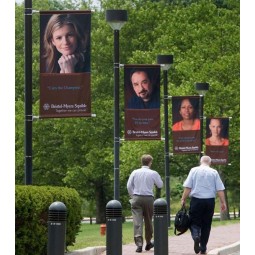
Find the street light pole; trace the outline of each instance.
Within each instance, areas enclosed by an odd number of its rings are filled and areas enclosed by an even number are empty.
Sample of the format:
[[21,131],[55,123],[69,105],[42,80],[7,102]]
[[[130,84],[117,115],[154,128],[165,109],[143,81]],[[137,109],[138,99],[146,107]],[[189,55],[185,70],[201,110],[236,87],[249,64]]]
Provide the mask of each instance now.
[[106,10],[106,20],[111,27],[114,31],[114,199],[119,200],[120,193],[119,190],[119,153],[120,143],[119,113],[119,65],[120,67],[119,60],[119,32],[120,30],[127,20],[127,10]]
[[[204,97],[206,93],[209,89],[209,83],[197,83],[195,84],[195,88],[199,93],[200,97],[199,108],[200,126],[200,132],[201,144],[200,157],[201,158],[203,150],[202,151],[203,139],[203,118],[204,118],[203,114]],[[199,160],[200,163],[200,158]]]
[[168,86],[167,88],[168,83],[167,74],[168,74],[168,70],[173,62],[173,55],[158,55],[157,58],[157,63],[160,64],[163,70],[164,86],[164,119],[165,139],[165,180],[166,192],[167,212],[167,219],[168,227],[172,226],[171,225],[170,212],[170,161],[169,156],[170,158],[169,151],[169,138],[168,117]]
[[24,14],[25,24],[24,31],[25,29],[25,185],[32,185],[32,120],[33,122],[32,114],[32,0],[25,0],[25,10]]

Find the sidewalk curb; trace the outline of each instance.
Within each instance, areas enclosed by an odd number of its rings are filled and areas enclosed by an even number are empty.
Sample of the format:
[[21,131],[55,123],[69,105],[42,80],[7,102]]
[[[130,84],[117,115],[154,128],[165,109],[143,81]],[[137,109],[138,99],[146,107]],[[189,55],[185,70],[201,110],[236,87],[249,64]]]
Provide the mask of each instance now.
[[208,255],[227,255],[233,253],[237,251],[240,251],[240,241],[237,242],[227,246],[215,249],[209,252]]
[[77,250],[69,253],[69,252],[65,254],[70,255],[99,255],[106,250],[106,246],[98,246],[96,247],[88,247],[84,249]]
[[[209,255],[228,255],[240,250],[240,241],[237,242],[230,245],[212,250],[207,254]],[[100,246],[96,247],[88,247],[84,249],[78,250],[71,252],[65,253],[68,255],[99,255],[106,250],[106,246]]]

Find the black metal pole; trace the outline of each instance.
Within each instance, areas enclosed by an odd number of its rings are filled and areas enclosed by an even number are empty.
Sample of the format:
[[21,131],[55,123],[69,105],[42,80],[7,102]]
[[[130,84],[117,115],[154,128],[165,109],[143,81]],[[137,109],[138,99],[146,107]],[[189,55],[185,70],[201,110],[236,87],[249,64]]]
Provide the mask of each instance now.
[[164,117],[165,135],[165,177],[166,195],[167,209],[167,213],[168,227],[172,226],[171,225],[170,214],[170,173],[169,146],[169,133],[168,135],[169,130],[168,125],[168,89],[167,85],[168,83],[167,74],[167,70],[165,70],[163,71],[164,85],[164,113],[165,119]]
[[114,199],[118,201],[120,196],[119,187],[119,161],[120,141],[120,137],[119,132],[120,134],[119,119],[119,31],[124,24],[127,20],[127,10],[106,10],[106,19],[107,21],[114,31]]
[[203,153],[203,124],[204,112],[203,114],[204,97],[205,93],[209,90],[209,83],[197,83],[195,84],[195,88],[198,92],[199,91],[200,96],[199,101],[199,109],[200,127],[200,137],[201,135],[200,147],[201,147],[199,155],[199,162],[200,164],[200,159]]
[[199,161],[200,163],[200,158],[202,157],[203,153],[203,112],[204,96],[202,95],[200,95],[200,108],[199,106],[200,112],[200,137],[201,135],[200,140],[201,138],[200,145],[201,147],[200,152],[200,156]]
[[25,0],[24,21],[25,19],[25,77],[25,185],[32,185],[32,0]]
[[119,195],[120,197],[119,190],[119,153],[120,149],[119,124],[119,30],[114,30],[114,198],[115,200],[119,200]]
[[165,180],[166,192],[167,212],[167,222],[169,228],[171,225],[171,216],[170,211],[171,213],[170,204],[170,165],[169,144],[169,137],[168,116],[168,81],[167,76],[168,68],[169,70],[171,64],[173,64],[173,55],[158,55],[157,58],[157,63],[162,65],[163,69],[164,87],[164,116],[165,136],[165,144],[164,142],[165,148]]

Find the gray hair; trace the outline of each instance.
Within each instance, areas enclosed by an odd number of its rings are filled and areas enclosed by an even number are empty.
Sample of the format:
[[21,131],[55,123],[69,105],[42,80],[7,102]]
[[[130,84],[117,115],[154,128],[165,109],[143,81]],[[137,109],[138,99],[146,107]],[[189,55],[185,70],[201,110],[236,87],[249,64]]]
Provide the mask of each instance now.
[[211,164],[211,158],[208,156],[202,156],[200,160],[200,164],[202,164],[210,166]]

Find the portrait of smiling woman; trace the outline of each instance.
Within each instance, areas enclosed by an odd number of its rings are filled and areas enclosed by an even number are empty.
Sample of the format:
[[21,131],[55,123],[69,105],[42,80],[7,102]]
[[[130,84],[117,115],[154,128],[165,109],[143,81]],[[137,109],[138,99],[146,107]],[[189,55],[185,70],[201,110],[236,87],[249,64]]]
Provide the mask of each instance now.
[[[82,29],[82,27],[86,27],[86,23],[81,25],[77,18],[83,14],[79,14],[62,13],[58,14],[53,14],[48,21],[43,34],[42,43],[41,48],[42,46],[41,69],[41,73],[69,73],[90,72],[90,64],[89,33],[86,29]],[[88,19],[89,23],[91,21]],[[87,26],[91,24],[87,24]]]
[[[183,131],[196,130],[200,130],[200,120],[198,117],[198,103],[199,103],[198,99],[190,97],[185,97],[178,100],[177,109],[178,109],[177,113],[178,121],[174,122],[173,126],[172,127],[172,131]],[[175,117],[177,116],[172,116]]]

